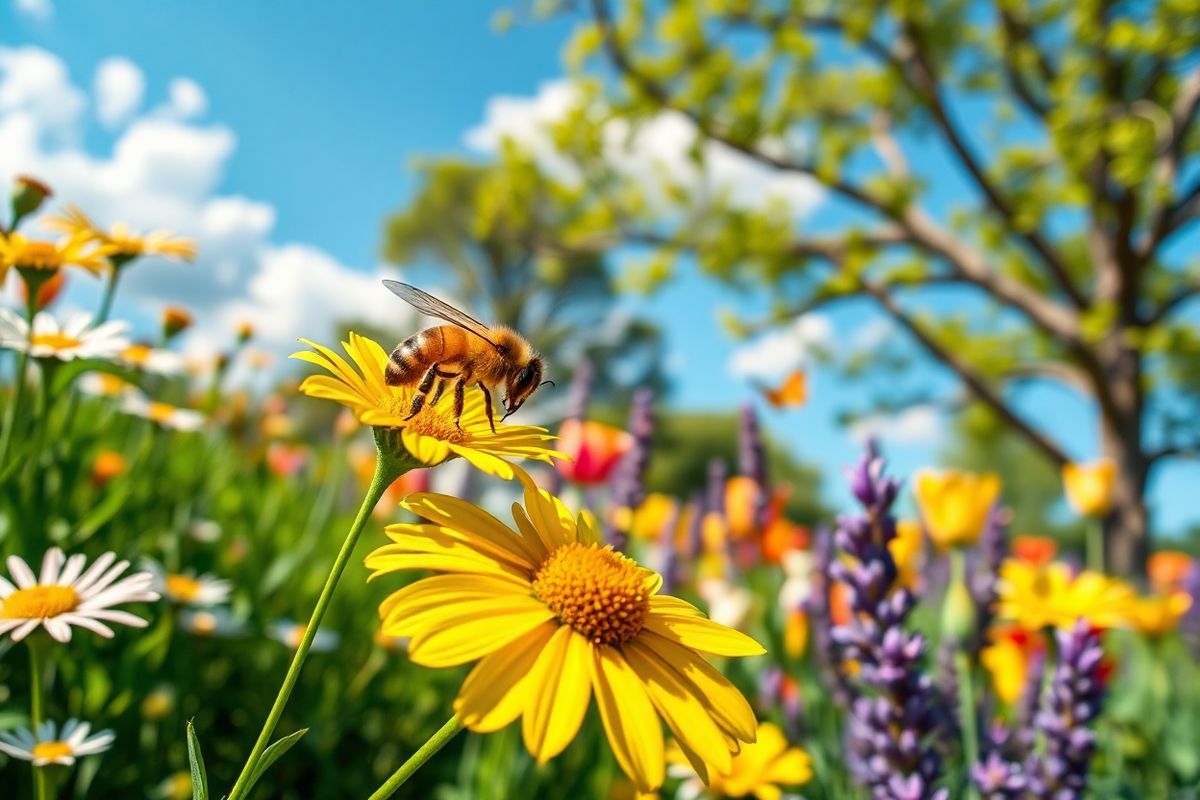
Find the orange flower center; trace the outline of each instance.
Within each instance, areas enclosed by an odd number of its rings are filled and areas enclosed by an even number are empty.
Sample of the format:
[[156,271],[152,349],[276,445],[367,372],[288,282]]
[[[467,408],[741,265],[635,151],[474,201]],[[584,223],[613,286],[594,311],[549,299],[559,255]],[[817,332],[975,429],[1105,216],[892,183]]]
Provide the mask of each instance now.
[[81,344],[81,340],[61,333],[44,333],[32,335],[32,345],[49,347],[54,350],[65,350],[70,348],[77,347]]
[[159,423],[164,423],[170,420],[176,410],[174,406],[160,402],[151,402],[148,407],[147,416],[152,420]]
[[31,751],[34,758],[50,761],[60,758],[73,755],[73,748],[65,742],[59,741],[52,741],[50,742],[41,742],[35,745]]
[[649,594],[646,588],[644,573],[634,561],[614,551],[611,546],[589,545],[574,543],[555,550],[540,567],[534,577],[533,588],[535,596],[553,610],[559,619],[597,644],[618,645],[635,637],[641,630],[649,611]]
[[18,266],[28,268],[54,270],[60,269],[64,263],[61,252],[56,245],[50,242],[27,242],[16,258]]
[[74,588],[70,586],[52,585],[39,585],[15,591],[8,596],[0,609],[0,618],[11,619],[35,619],[50,618],[75,609],[78,604],[79,598]]
[[134,344],[124,350],[122,354],[122,358],[129,363],[141,366],[146,362],[152,351],[150,346],[143,344]]
[[191,602],[197,597],[201,589],[200,581],[190,576],[179,574],[167,574],[164,579],[165,590],[172,598],[184,602]]

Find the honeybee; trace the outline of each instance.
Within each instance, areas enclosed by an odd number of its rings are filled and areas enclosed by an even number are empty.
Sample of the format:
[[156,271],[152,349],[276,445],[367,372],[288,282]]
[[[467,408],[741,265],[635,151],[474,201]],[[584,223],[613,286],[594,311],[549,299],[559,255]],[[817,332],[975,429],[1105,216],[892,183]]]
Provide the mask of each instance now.
[[519,333],[505,326],[487,326],[467,314],[415,287],[398,281],[383,280],[385,286],[422,313],[452,323],[427,328],[401,342],[391,353],[385,372],[385,382],[391,386],[416,385],[417,390],[407,420],[419,413],[436,381],[437,389],[429,403],[436,404],[444,392],[449,381],[453,381],[455,422],[458,426],[464,408],[466,388],[473,380],[483,393],[488,422],[494,434],[495,423],[490,389],[505,386],[504,419],[518,410],[536,389],[550,381],[543,381],[544,359]]

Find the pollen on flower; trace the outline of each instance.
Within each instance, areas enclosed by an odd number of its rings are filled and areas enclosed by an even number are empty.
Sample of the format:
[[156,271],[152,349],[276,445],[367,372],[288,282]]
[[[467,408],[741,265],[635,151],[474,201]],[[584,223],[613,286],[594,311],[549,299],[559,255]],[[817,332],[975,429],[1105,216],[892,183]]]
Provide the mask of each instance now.
[[162,423],[168,421],[176,411],[175,407],[165,403],[159,402],[151,402],[148,407],[148,417],[153,421]]
[[[463,430],[458,427],[452,415],[426,404],[412,419],[405,421],[405,427],[415,433],[456,444],[462,444],[466,438]],[[388,403],[388,413],[403,418],[408,416],[411,406],[411,397],[395,396]]]
[[56,759],[71,756],[73,753],[73,749],[70,744],[60,741],[53,741],[49,742],[41,742],[33,746],[31,752],[35,759],[43,759],[48,761],[52,761]]
[[74,587],[57,585],[40,585],[17,590],[4,599],[0,612],[0,618],[11,619],[39,619],[52,617],[71,611],[77,607],[79,599]]
[[630,640],[641,631],[649,610],[649,594],[645,587],[644,573],[634,561],[614,551],[611,546],[588,545],[573,543],[554,551],[536,572],[533,582],[534,595],[552,609],[562,622],[572,627],[597,644],[618,645]]
[[186,575],[178,574],[169,574],[164,577],[164,584],[167,594],[172,598],[184,602],[193,601],[199,594],[202,585],[197,579]]
[[134,344],[125,349],[121,354],[122,359],[129,363],[137,365],[143,365],[152,353],[152,349],[148,345],[142,344]]

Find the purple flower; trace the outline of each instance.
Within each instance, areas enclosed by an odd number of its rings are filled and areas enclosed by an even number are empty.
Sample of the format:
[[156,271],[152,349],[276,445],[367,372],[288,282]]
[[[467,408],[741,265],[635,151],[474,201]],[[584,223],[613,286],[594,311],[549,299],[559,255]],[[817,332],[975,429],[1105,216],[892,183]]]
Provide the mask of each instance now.
[[767,460],[765,447],[754,406],[748,403],[742,409],[740,418],[739,439],[739,472],[754,481],[758,489],[754,518],[757,527],[761,529],[765,526],[769,506],[768,487]]
[[[653,394],[649,389],[639,389],[633,396],[629,422],[629,432],[632,438],[632,444],[617,467],[612,486],[612,507],[634,509],[641,505],[646,495],[644,477],[649,460],[654,429]],[[610,519],[605,525],[607,539],[617,550],[623,550],[626,544],[624,531],[619,530]]]
[[848,586],[853,613],[848,624],[832,628],[831,637],[842,659],[852,659],[860,663],[849,724],[849,763],[853,772],[877,800],[928,800],[947,796],[945,791],[934,788],[941,774],[941,762],[934,740],[941,729],[944,713],[938,692],[923,669],[926,647],[924,636],[905,630],[906,618],[917,600],[907,589],[896,586],[898,571],[887,544],[896,536],[896,521],[889,511],[898,494],[900,483],[884,474],[885,462],[871,444],[858,464],[847,472],[851,490],[864,509],[863,515],[840,517],[834,539],[837,549],[850,559],[834,559],[828,569],[829,577]]

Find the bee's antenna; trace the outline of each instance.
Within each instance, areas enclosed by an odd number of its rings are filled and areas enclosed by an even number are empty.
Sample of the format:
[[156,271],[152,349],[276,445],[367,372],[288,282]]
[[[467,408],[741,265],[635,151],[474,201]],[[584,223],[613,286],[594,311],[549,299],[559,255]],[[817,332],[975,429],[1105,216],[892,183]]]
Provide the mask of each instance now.
[[539,384],[539,388],[542,386],[549,384],[553,387],[556,387],[555,381],[551,380],[544,380]]

